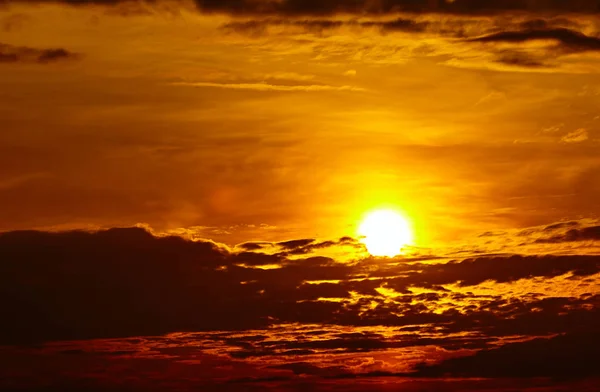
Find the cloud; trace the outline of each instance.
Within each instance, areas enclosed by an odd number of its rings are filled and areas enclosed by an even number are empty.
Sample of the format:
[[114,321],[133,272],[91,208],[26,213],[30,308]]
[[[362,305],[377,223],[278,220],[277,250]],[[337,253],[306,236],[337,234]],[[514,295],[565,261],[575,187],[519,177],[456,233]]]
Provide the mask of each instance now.
[[582,128],[572,132],[564,136],[561,140],[564,143],[578,143],[583,142],[589,139],[589,135],[587,130]]
[[[532,19],[528,16],[510,20],[489,18],[483,19],[479,17],[446,15],[425,15],[405,14],[401,16],[383,18],[374,16],[360,19],[355,18],[309,17],[286,18],[268,17],[245,20],[239,20],[235,19],[222,25],[223,30],[247,34],[253,36],[259,36],[268,33],[270,28],[289,29],[322,34],[329,31],[343,29],[350,29],[355,31],[361,29],[373,29],[383,34],[399,33],[414,34],[425,34],[450,38],[482,38],[481,35],[493,35],[508,29],[521,30],[544,29],[548,30],[555,29],[556,31],[583,28],[576,21],[564,18]],[[574,30],[572,34],[577,34]]]
[[365,91],[362,88],[353,86],[342,86],[320,85],[282,85],[263,83],[226,83],[204,82],[178,82],[171,84],[177,86],[185,86],[211,88],[231,89],[236,90],[269,91],[292,92],[311,92],[334,91],[347,91],[354,92]]
[[[509,0],[492,0],[483,2],[478,0],[434,0],[426,1],[404,0],[385,0],[381,1],[363,0],[347,1],[343,0],[195,0],[195,4],[201,12],[248,16],[265,15],[298,16],[319,16],[341,14],[372,15],[378,15],[404,13],[421,14],[480,15],[498,15],[519,13],[534,14],[547,14],[558,15],[567,13],[596,15],[600,13],[600,5],[597,0],[566,1],[546,0]],[[61,0],[62,3],[79,6],[86,5],[107,5],[112,6],[127,2],[127,0]],[[47,3],[49,0],[5,0],[6,3]]]
[[531,41],[544,40],[552,40],[557,42],[562,50],[570,52],[600,51],[600,38],[588,36],[580,32],[564,28],[556,28],[552,29],[534,29],[518,31],[504,31],[469,40],[472,42],[489,43],[523,43]]
[[222,27],[227,30],[253,35],[258,35],[266,33],[266,28],[271,27],[300,28],[307,31],[316,32],[323,32],[329,30],[345,27],[368,28],[376,28],[384,32],[422,33],[427,31],[434,23],[430,21],[420,21],[408,18],[396,18],[396,19],[384,21],[378,20],[365,21],[347,20],[317,19],[261,19],[245,21],[234,21],[224,24]]
[[74,59],[79,58],[79,55],[62,48],[43,49],[18,46],[0,43],[0,63],[34,63],[45,64]]
[[563,234],[554,235],[548,238],[542,238],[535,241],[538,243],[560,243],[565,242],[588,241],[600,241],[600,226],[592,226],[590,227],[578,228],[574,228],[569,230]]
[[[266,254],[252,246],[238,252],[209,241],[193,241],[174,236],[157,237],[140,228],[86,232],[11,232],[0,234],[0,305],[11,318],[0,326],[0,343],[11,343],[163,334],[176,331],[247,330],[289,323],[358,326],[403,326],[436,324],[441,330],[485,333],[489,336],[512,334],[544,334],[570,331],[566,324],[585,325],[585,319],[597,317],[588,307],[599,299],[592,296],[578,298],[524,297],[481,296],[470,292],[483,284],[508,284],[514,290],[523,279],[535,288],[547,279],[572,279],[584,291],[600,272],[600,256],[493,256],[456,261],[441,259],[426,261],[419,259],[380,260],[367,258],[344,263],[325,257],[289,258],[328,248],[356,243],[348,237],[335,241],[296,240],[265,247],[280,253]],[[286,346],[286,350],[319,348]],[[454,309],[443,310],[450,303]],[[453,345],[440,342],[445,348]]]
[[[554,69],[566,70],[563,58],[570,54],[577,53],[596,52],[600,51],[600,38],[588,35],[574,29],[579,27],[573,24],[568,28],[561,26],[570,26],[565,20],[553,21],[537,20],[533,19],[518,24],[518,29],[514,29],[515,26],[507,25],[500,26],[500,31],[473,38],[465,38],[465,42],[484,45],[479,50],[488,51],[491,56],[491,61],[500,64],[520,68],[524,70],[547,71]],[[531,46],[536,42],[537,46]],[[590,63],[596,60],[590,59]]]
[[509,1],[495,0],[483,2],[475,0],[459,0],[451,1],[437,0],[424,2],[411,0],[391,0],[379,1],[361,0],[349,2],[342,0],[312,1],[300,0],[266,1],[238,0],[221,1],[217,0],[197,0],[196,3],[201,11],[208,12],[217,12],[241,15],[329,15],[339,13],[362,14],[380,14],[401,12],[418,13],[436,13],[482,15],[489,15],[518,12],[533,13],[537,12],[558,13],[586,13],[595,14],[600,13],[600,4],[596,1],[578,1],[560,2],[552,0],[528,1]]
[[548,377],[564,379],[594,377],[600,376],[600,369],[595,365],[597,357],[596,347],[600,346],[600,334],[596,332],[561,335],[551,339],[537,339],[526,342],[509,344],[496,349],[483,350],[472,356],[450,359],[437,365],[429,366],[424,366],[416,373],[421,376],[431,376],[476,377],[497,378]]
[[522,68],[534,68],[532,69],[547,67],[551,66],[542,58],[535,58],[535,56],[515,50],[509,51],[503,51],[497,54],[495,61],[499,63],[511,66]]
[[314,243],[317,239],[302,239],[300,240],[294,240],[283,242],[279,242],[277,245],[285,249],[289,250],[293,250],[299,248],[305,247],[309,245]]
[[[193,389],[216,390],[254,385],[261,390],[281,390],[280,383],[316,382],[352,380],[358,391],[374,388],[360,386],[359,379],[421,378],[440,380],[444,377],[508,378],[515,377],[560,377],[575,380],[598,375],[593,359],[600,326],[600,298],[596,286],[600,276],[600,256],[564,255],[484,255],[463,260],[437,257],[360,258],[345,262],[313,254],[324,249],[358,244],[350,237],[329,241],[314,239],[248,243],[231,248],[206,240],[193,241],[176,236],[154,235],[142,228],[118,228],[95,231],[48,232],[26,231],[0,233],[0,306],[4,318],[0,326],[0,362],[0,388],[13,385],[36,385],[40,380],[58,390],[63,385],[85,385],[87,389],[109,390],[116,384],[123,390]],[[522,237],[549,236],[595,236],[592,230],[577,235],[568,233],[589,228],[580,222],[562,222],[522,232]],[[438,384],[431,390],[446,390]],[[519,379],[519,391],[526,380]]]
[[[233,32],[255,38],[284,40],[288,39],[296,45],[301,41],[309,52],[318,49],[317,58],[338,58],[346,47],[349,60],[359,57],[362,62],[397,63],[410,58],[425,56],[445,58],[444,64],[459,67],[484,68],[502,71],[549,72],[589,72],[595,69],[596,63],[593,53],[598,51],[599,39],[589,32],[589,27],[578,17],[554,17],[550,15],[533,16],[528,14],[519,15],[509,19],[499,16],[484,18],[473,14],[457,15],[437,15],[408,13],[390,18],[364,15],[359,19],[347,16],[335,17],[328,15],[290,16],[285,18],[278,15],[264,16],[255,15],[249,20],[232,20],[221,27],[227,32]],[[349,42],[342,46],[343,37],[361,38],[359,47]],[[564,58],[574,53],[581,53],[576,60]],[[415,40],[414,34],[427,39],[426,43]],[[376,58],[369,58],[376,53]]]
[[256,251],[261,250],[267,247],[271,247],[274,245],[268,242],[248,242],[246,243],[238,244],[237,247],[244,250],[249,251]]

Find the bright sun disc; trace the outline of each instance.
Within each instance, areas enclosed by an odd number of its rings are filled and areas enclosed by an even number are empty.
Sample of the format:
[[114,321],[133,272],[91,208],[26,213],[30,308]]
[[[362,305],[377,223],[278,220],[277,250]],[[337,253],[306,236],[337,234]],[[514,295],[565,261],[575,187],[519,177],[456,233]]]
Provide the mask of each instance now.
[[366,246],[370,254],[374,256],[381,256],[392,257],[398,255],[402,252],[402,248],[412,243],[413,239],[412,231],[409,223],[406,218],[394,211],[390,210],[377,210],[367,215],[361,224],[358,233],[365,238],[361,240]]

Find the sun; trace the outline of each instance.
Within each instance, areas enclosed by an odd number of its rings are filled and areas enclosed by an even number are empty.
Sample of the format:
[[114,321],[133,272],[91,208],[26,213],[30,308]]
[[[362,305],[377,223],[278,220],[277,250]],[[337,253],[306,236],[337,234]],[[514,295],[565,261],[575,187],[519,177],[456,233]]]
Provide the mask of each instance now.
[[413,243],[413,235],[410,223],[405,217],[395,211],[386,209],[373,211],[366,216],[360,225],[358,230],[358,234],[363,237],[362,241],[366,246],[369,253],[374,256],[387,257],[393,257],[398,255],[402,252],[402,248]]

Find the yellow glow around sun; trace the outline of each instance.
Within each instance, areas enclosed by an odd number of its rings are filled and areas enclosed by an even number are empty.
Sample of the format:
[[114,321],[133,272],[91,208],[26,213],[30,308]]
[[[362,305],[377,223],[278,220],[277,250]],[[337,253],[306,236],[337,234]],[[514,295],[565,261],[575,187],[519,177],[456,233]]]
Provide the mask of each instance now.
[[398,213],[392,210],[377,210],[368,214],[362,222],[357,233],[363,237],[362,241],[366,246],[370,254],[374,256],[381,256],[392,257],[400,254],[406,245],[411,245],[413,241],[413,234],[411,226],[408,220]]

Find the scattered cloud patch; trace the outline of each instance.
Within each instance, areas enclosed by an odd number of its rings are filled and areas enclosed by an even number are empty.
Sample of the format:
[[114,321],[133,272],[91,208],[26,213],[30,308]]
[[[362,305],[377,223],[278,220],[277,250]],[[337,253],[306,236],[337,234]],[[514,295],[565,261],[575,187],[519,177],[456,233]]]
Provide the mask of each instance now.
[[562,137],[561,141],[564,143],[579,143],[587,141],[589,139],[589,135],[587,129],[582,128],[567,134],[563,137]]

